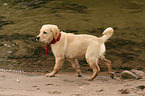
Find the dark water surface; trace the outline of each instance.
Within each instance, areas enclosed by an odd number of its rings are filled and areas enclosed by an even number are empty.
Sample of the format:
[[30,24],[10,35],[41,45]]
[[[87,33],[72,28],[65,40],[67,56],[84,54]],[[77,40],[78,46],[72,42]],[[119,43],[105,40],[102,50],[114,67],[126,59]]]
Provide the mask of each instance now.
[[[1,0],[0,3],[0,64],[0,69],[11,69],[28,71],[33,72],[33,71],[38,72],[46,72],[51,71],[54,65],[54,57],[51,51],[47,57],[45,54],[45,44],[41,43],[35,41],[35,37],[39,34],[40,27],[44,24],[56,24],[61,30],[77,34],[89,34],[97,36],[102,36],[101,34],[104,29],[108,27],[113,27],[115,31],[113,35],[106,43],[107,50],[106,55],[107,58],[112,61],[112,65],[114,70],[118,71],[126,69],[131,69],[133,68],[138,69],[145,70],[145,27],[145,0]],[[82,67],[81,67],[84,72],[88,69],[87,65],[84,59],[80,59],[80,63]],[[67,71],[73,71],[70,64],[67,61],[64,65],[63,69]]]

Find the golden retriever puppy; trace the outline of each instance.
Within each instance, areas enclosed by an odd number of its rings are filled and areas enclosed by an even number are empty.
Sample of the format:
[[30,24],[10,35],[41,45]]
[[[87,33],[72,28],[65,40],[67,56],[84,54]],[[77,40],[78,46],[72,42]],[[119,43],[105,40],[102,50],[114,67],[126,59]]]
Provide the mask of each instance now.
[[73,67],[76,71],[76,76],[80,77],[81,75],[80,67],[78,63],[78,58],[86,57],[85,58],[88,63],[93,70],[93,73],[91,77],[87,78],[87,80],[93,80],[98,74],[100,70],[100,67],[98,66],[98,62],[107,64],[110,74],[110,75],[113,79],[114,75],[114,72],[112,72],[111,62],[109,60],[105,59],[104,55],[106,50],[104,42],[111,37],[113,33],[114,30],[110,27],[105,30],[102,34],[103,34],[103,36],[98,38],[98,37],[90,35],[83,34],[77,35],[70,33],[60,32],[59,28],[55,25],[47,24],[49,25],[43,25],[41,29],[40,28],[40,33],[36,38],[36,40],[42,42],[46,43],[48,47],[50,46],[55,57],[55,65],[53,71],[50,73],[45,75],[48,76],[53,77],[61,68],[64,62],[64,60],[69,60]]

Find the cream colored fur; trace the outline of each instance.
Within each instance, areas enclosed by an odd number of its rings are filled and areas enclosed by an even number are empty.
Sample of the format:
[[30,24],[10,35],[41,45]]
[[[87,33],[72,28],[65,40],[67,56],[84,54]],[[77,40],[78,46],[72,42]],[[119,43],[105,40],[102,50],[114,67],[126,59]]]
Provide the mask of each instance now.
[[[70,33],[61,32],[61,37],[59,41],[54,44],[51,44],[51,48],[56,60],[54,68],[52,72],[45,75],[48,76],[53,77],[61,68],[63,64],[65,59],[69,60],[73,67],[76,71],[76,76],[81,76],[81,73],[77,58],[80,58],[85,57],[88,63],[93,70],[93,75],[87,79],[89,80],[93,80],[97,75],[100,70],[99,65],[98,67],[98,62],[107,64],[108,68],[110,72],[111,77],[115,76],[114,75],[112,71],[111,64],[111,63],[109,60],[105,59],[104,55],[106,50],[104,43],[108,39],[112,36],[114,30],[110,27],[103,32],[103,36],[98,38],[98,37],[90,35],[83,34],[77,35]],[[57,39],[58,36],[60,31],[56,25],[53,25],[49,24],[47,25],[43,25],[41,29],[40,30],[40,34],[36,37],[39,37],[39,41],[49,44],[53,39]]]

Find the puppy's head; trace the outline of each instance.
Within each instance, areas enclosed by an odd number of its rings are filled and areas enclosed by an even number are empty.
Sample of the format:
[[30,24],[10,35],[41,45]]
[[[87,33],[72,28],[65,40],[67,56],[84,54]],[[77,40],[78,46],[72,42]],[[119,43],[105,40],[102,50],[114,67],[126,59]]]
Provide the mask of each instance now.
[[49,25],[43,25],[41,29],[40,28],[40,33],[36,38],[37,41],[43,42],[49,44],[53,39],[57,39],[59,35],[60,30],[58,28],[56,25],[52,25],[48,24]]

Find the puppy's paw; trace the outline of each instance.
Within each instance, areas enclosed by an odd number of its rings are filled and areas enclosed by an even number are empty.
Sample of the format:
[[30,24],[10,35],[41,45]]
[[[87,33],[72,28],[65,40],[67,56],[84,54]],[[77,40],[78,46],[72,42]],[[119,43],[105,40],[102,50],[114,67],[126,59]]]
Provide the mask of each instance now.
[[54,77],[56,75],[52,73],[48,73],[50,74],[46,74],[45,77]]
[[114,72],[112,72],[110,76],[112,79],[115,79],[116,77]]
[[75,77],[82,77],[82,75],[80,74],[75,74]]
[[86,78],[87,81],[92,81],[94,79],[90,78]]

